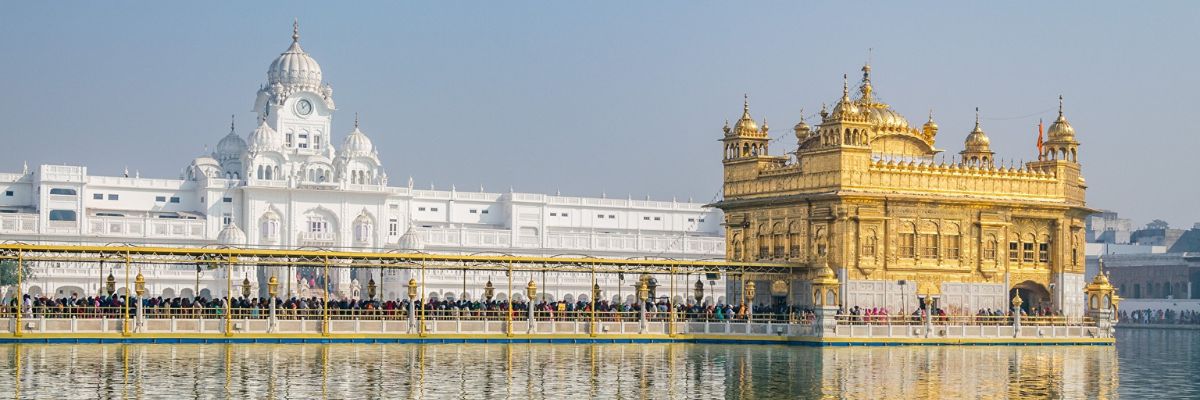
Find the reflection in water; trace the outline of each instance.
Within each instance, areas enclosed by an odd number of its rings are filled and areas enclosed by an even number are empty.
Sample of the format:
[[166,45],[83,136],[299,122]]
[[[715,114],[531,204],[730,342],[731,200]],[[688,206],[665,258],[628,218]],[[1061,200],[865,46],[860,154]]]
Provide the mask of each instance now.
[[940,346],[821,348],[769,345],[625,344],[461,344],[427,345],[383,344],[279,345],[255,344],[211,345],[27,345],[0,345],[0,393],[19,393],[17,397],[92,398],[408,398],[815,398],[820,397],[875,398],[1115,397],[1117,386],[1117,352],[1112,346],[1059,347]]

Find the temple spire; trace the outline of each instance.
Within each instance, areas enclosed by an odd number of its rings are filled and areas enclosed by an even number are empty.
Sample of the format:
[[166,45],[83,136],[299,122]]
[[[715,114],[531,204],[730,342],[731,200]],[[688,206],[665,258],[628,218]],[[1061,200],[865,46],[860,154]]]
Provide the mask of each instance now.
[[231,134],[235,134],[235,125],[236,117],[235,115],[231,115],[231,119],[230,132]]
[[354,126],[354,130],[358,130],[359,128],[359,113],[357,112],[355,112]]
[[1064,113],[1063,112],[1063,96],[1060,94],[1058,97],[1059,101],[1058,114],[1059,119],[1063,118]]
[[299,27],[298,18],[297,18],[295,19],[294,20],[293,27],[293,31],[292,38],[294,43],[298,43],[300,37],[299,32]]

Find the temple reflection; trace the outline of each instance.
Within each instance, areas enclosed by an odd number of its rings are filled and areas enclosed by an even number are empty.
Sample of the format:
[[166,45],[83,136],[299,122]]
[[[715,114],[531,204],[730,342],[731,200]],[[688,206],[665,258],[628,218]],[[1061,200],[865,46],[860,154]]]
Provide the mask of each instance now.
[[998,397],[1115,398],[1118,385],[1117,352],[1113,346],[917,346],[820,348],[772,345],[649,344],[445,344],[441,345],[367,344],[295,345],[255,344],[189,345],[26,345],[0,345],[1,388],[23,396],[75,398],[115,397],[338,398],[418,398],[439,397],[552,398],[566,396],[593,398],[688,398],[705,397],[748,398],[979,398]]

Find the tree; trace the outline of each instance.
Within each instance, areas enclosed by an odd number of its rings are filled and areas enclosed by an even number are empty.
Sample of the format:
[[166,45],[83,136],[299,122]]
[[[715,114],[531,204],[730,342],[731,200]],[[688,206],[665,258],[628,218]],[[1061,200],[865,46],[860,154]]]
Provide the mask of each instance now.
[[[17,284],[17,262],[12,260],[0,261],[0,286],[5,286]],[[22,267],[22,281],[28,281],[34,277],[30,263],[25,263]]]

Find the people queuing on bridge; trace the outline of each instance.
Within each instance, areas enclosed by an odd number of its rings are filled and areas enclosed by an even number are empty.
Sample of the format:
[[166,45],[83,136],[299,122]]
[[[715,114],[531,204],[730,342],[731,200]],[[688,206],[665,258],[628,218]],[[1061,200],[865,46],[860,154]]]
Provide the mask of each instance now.
[[[138,306],[143,307],[143,315],[149,318],[223,318],[227,312],[235,318],[267,318],[271,302],[270,298],[236,297],[231,299],[199,297],[163,297],[127,298],[122,294],[97,296],[77,296],[55,298],[25,294],[19,306],[23,316],[35,318],[120,318],[128,311],[131,316],[136,314]],[[579,321],[592,319],[637,321],[641,310],[646,309],[645,317],[649,320],[665,320],[671,318],[678,320],[735,321],[751,318],[756,321],[803,322],[816,318],[811,309],[782,304],[774,305],[759,304],[752,306],[729,304],[695,303],[674,304],[664,297],[644,303],[623,303],[604,300],[594,302],[583,300],[536,301],[532,306],[536,320]],[[333,317],[406,318],[410,309],[409,300],[344,299],[330,300],[327,305],[320,297],[275,299],[277,317],[322,318],[327,310]],[[426,317],[449,319],[508,319],[510,303],[512,320],[526,318],[530,305],[527,301],[444,299],[433,298],[426,302],[416,298],[415,307]],[[3,312],[10,315],[18,310],[18,301],[10,300]]]
[[1188,310],[1156,309],[1139,309],[1135,310],[1120,310],[1117,320],[1123,323],[1146,324],[1198,325],[1200,325],[1200,312],[1196,311]]

